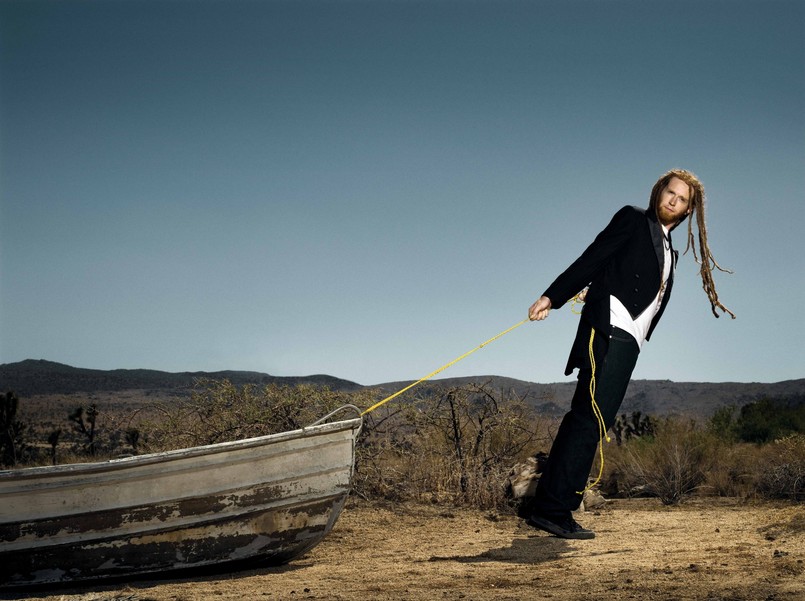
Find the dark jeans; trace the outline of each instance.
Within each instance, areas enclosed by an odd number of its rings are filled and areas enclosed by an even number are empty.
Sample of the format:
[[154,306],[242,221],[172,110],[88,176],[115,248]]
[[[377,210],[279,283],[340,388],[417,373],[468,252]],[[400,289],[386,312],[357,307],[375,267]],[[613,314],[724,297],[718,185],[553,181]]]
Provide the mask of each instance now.
[[[564,417],[552,446],[546,466],[540,477],[532,509],[547,516],[564,517],[579,507],[582,497],[579,491],[585,490],[599,440],[599,425],[593,410],[590,395],[590,384],[592,369],[579,369],[578,380],[570,410]],[[607,430],[613,425],[624,396],[639,354],[639,346],[627,332],[613,327],[605,357],[596,357],[596,380],[595,399],[603,417]]]

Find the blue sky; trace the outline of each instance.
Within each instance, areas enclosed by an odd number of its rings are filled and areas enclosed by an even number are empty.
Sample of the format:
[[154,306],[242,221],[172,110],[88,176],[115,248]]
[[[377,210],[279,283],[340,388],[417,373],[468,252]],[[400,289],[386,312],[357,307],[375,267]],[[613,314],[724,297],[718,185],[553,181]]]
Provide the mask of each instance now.
[[[705,183],[710,244],[717,260],[736,273],[715,275],[720,298],[739,318],[713,318],[690,252],[681,259],[670,307],[639,360],[634,378],[685,381],[777,381],[804,377],[801,305],[805,292],[802,228],[805,207],[805,4],[793,1],[406,1],[38,1],[0,1],[0,363],[39,358],[96,369],[147,368],[171,371],[254,370],[282,376],[324,373],[366,384],[419,378],[525,317],[527,308],[624,204],[646,206],[650,187],[664,171],[677,166],[693,170]],[[443,377],[492,374],[539,382],[564,382],[563,368],[578,318],[564,307],[544,322],[524,325],[443,373]]]

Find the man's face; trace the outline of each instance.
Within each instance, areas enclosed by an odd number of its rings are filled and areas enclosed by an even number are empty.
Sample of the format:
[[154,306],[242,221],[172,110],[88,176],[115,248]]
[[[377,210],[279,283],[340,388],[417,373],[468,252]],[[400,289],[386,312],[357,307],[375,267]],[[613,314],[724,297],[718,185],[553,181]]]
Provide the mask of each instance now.
[[676,177],[672,177],[660,194],[657,205],[657,212],[660,222],[667,227],[671,227],[677,224],[685,215],[689,214],[691,207],[691,191],[689,185],[682,180]]

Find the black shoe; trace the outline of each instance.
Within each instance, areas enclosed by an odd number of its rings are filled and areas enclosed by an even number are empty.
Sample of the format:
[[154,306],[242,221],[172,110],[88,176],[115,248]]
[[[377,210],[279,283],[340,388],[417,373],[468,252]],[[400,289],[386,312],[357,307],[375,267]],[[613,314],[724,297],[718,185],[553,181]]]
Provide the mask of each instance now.
[[529,502],[525,502],[520,504],[517,510],[517,516],[523,519],[526,520],[535,512],[533,505]]
[[584,528],[575,521],[572,517],[568,517],[560,519],[549,519],[537,513],[532,513],[526,520],[527,524],[533,527],[550,533],[558,537],[568,539],[591,539],[595,538],[595,533],[591,530]]

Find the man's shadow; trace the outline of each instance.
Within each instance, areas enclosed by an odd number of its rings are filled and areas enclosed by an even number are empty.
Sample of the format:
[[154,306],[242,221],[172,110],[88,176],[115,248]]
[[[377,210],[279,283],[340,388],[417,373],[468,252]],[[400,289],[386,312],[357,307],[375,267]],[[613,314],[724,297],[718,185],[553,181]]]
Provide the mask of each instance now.
[[534,565],[558,559],[564,553],[572,549],[570,542],[564,539],[547,535],[537,534],[531,534],[514,538],[510,546],[490,549],[474,555],[436,556],[431,557],[428,561],[456,561],[460,563],[474,563],[497,562],[525,564]]

